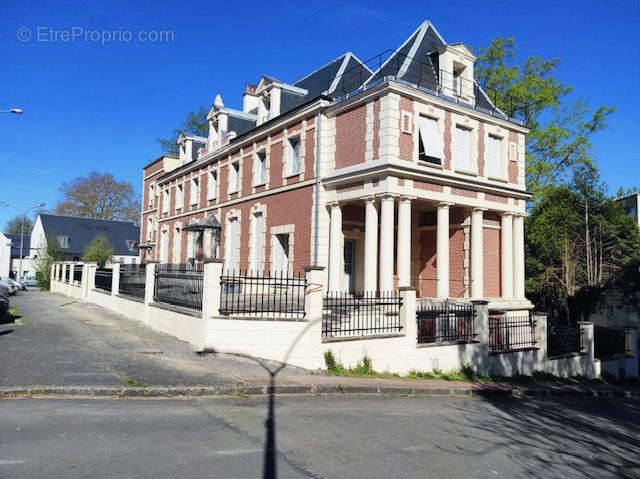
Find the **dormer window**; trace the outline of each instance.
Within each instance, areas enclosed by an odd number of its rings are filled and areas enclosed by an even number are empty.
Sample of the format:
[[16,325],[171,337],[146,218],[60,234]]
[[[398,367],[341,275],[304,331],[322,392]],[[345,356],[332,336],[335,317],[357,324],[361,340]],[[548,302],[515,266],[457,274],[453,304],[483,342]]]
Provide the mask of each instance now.
[[296,136],[288,139],[287,144],[285,162],[285,174],[287,177],[299,174],[301,169],[300,152],[300,138]]
[[419,161],[440,165],[444,157],[443,137],[438,120],[430,117],[420,116],[418,120],[419,132],[418,130],[419,140],[419,152],[418,157]]
[[57,240],[59,248],[64,249],[68,249],[69,247],[69,237],[64,235],[57,235]]
[[454,67],[453,74],[453,90],[454,94],[460,96],[462,93],[462,88],[461,69],[455,68]]
[[254,186],[258,186],[262,185],[266,183],[266,151],[261,151],[256,154],[254,158],[254,172],[253,182]]

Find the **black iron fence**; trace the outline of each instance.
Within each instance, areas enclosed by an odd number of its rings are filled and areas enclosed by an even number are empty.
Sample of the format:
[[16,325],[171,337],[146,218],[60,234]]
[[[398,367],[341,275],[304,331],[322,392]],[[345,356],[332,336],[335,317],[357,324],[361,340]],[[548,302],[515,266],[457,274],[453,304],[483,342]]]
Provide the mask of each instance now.
[[619,354],[624,354],[627,352],[626,341],[626,333],[624,329],[619,329],[596,326],[594,326],[594,354],[597,359],[604,359],[613,357]]
[[304,273],[289,274],[284,272],[266,272],[233,271],[224,273],[221,277],[220,311],[221,315],[267,313],[275,316],[294,317],[303,318],[305,313],[306,278]]
[[397,292],[372,292],[360,293],[330,292],[325,295],[323,306],[323,314],[322,333],[323,337],[342,337],[392,333],[397,332],[403,329],[400,319],[400,309],[402,301]]
[[64,270],[64,281],[65,283],[69,283],[70,278],[70,274],[71,266],[67,265],[65,265]]
[[582,329],[579,324],[551,317],[549,317],[547,323],[547,341],[548,357],[551,358],[577,353],[581,353],[584,349]]
[[474,323],[474,309],[472,303],[456,303],[448,301],[434,303],[419,301],[416,306],[417,338],[418,344],[439,343],[449,343],[454,342],[459,343],[470,342],[474,340],[476,335]]
[[121,294],[143,299],[145,295],[146,271],[146,266],[133,264],[131,265],[123,265],[120,266],[119,283],[119,293]]
[[74,264],[74,274],[73,279],[74,277],[74,282],[82,283],[83,271],[84,265],[80,264],[76,264],[75,266]]
[[203,272],[203,266],[200,264],[158,264],[155,271],[154,290],[154,301],[165,303],[200,311],[202,310]]
[[507,352],[521,350],[536,347],[536,322],[528,313],[516,315],[507,315],[504,313],[490,313],[489,318],[489,350],[495,352]]
[[110,292],[111,292],[112,288],[112,273],[113,273],[112,269],[102,268],[97,268],[95,275],[95,288]]

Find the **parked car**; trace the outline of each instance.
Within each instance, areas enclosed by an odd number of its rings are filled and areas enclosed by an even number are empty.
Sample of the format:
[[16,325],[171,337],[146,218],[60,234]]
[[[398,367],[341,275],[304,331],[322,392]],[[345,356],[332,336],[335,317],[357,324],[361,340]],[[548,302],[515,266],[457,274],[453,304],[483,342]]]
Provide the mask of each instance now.
[[0,278],[0,285],[1,285],[5,286],[8,290],[9,294],[15,294],[19,289],[20,291],[20,285],[15,281],[7,277],[3,277],[5,278]]
[[22,289],[26,289],[26,287],[36,287],[38,283],[37,284],[37,280],[35,276],[23,276],[23,277],[20,282],[21,284]]
[[9,290],[7,287],[0,284],[0,319],[4,319],[8,315],[10,303],[9,302]]

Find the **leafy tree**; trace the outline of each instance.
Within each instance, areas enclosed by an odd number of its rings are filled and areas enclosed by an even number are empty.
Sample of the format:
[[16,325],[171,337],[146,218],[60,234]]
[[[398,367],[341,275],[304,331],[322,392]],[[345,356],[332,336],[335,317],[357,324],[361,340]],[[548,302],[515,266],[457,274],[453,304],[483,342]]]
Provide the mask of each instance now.
[[103,266],[113,258],[114,251],[112,246],[106,237],[99,235],[88,245],[83,254],[83,260],[86,262],[92,262],[96,263],[100,266]]
[[19,215],[10,219],[6,224],[4,230],[4,234],[21,234],[22,223],[24,222],[24,234],[29,234],[33,228],[33,222],[28,216],[24,215]]
[[593,135],[605,128],[607,118],[615,109],[604,105],[593,109],[582,99],[568,104],[568,96],[572,91],[571,87],[560,82],[554,76],[560,59],[545,60],[538,56],[529,57],[520,65],[515,64],[517,47],[514,38],[497,37],[493,40],[488,47],[480,52],[475,68],[475,75],[480,84],[487,87],[487,92],[497,106],[508,116],[521,118],[530,131],[527,137],[526,168],[527,187],[534,195],[534,202],[538,200],[544,188],[554,186],[560,181],[570,179],[574,169],[581,166],[594,166],[590,155]]
[[61,261],[64,256],[60,249],[55,235],[49,235],[47,238],[46,247],[45,251],[40,254],[35,261],[36,265],[36,279],[39,287],[44,290],[50,290],[51,272],[51,267],[54,262]]
[[624,275],[640,261],[640,232],[633,219],[626,215],[618,202],[606,196],[604,187],[596,170],[590,167],[578,169],[571,184],[547,188],[544,195],[534,206],[526,223],[527,273],[527,292],[540,305],[551,313],[577,320],[587,318],[599,299],[600,294]]
[[124,220],[138,222],[140,213],[140,203],[135,194],[132,184],[125,181],[119,182],[110,174],[93,171],[87,175],[76,178],[68,183],[63,183],[60,188],[63,198],[56,206],[56,214],[106,220]]
[[156,140],[162,149],[163,153],[167,154],[172,153],[177,154],[178,151],[176,142],[177,138],[181,132],[198,136],[208,137],[208,124],[206,118],[208,110],[202,107],[195,111],[190,112],[181,126],[173,131],[172,137],[166,138],[160,138]]

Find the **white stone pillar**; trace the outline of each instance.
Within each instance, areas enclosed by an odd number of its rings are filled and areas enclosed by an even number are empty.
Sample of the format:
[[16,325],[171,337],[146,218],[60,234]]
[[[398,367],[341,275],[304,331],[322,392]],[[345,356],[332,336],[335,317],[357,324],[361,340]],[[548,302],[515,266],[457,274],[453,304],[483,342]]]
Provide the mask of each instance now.
[[154,261],[149,261],[146,265],[145,290],[144,302],[146,306],[154,302],[155,277],[155,271],[157,263]]
[[397,257],[398,287],[406,287],[410,286],[411,280],[411,202],[413,198],[409,197],[402,197],[399,202],[398,207],[398,215],[397,248],[398,252]]
[[513,218],[512,213],[507,213],[502,214],[501,221],[501,296],[505,299],[513,299],[513,286],[514,282],[513,277]]
[[342,212],[339,203],[332,203],[330,206],[330,233],[329,256],[329,276],[328,285],[329,291],[338,291],[342,290],[342,280],[344,272],[344,268],[342,260],[343,255],[342,226]]
[[484,297],[483,277],[484,273],[483,254],[483,209],[476,208],[472,211],[471,218],[471,249],[470,253],[471,257],[471,297],[474,299],[480,299]]
[[381,214],[380,237],[380,257],[379,288],[380,291],[393,291],[393,285],[394,244],[394,198],[391,196],[383,196],[381,200]]
[[119,293],[119,286],[120,270],[121,264],[119,263],[114,263],[112,269],[112,285],[111,294],[114,295],[118,295]]
[[365,200],[365,228],[364,251],[364,291],[377,291],[377,275],[378,253],[378,212],[374,197],[367,197]]
[[525,268],[524,235],[524,215],[515,215],[513,219],[513,295],[516,299],[525,299]]
[[450,294],[449,290],[450,282],[450,250],[449,245],[450,223],[449,215],[450,211],[450,204],[446,203],[441,203],[437,209],[436,251],[436,291],[437,297],[443,299],[448,298]]
[[200,343],[196,346],[199,351],[205,351],[207,348],[207,336],[209,328],[209,321],[213,321],[219,316],[221,292],[221,278],[223,266],[223,260],[213,259],[205,261],[203,268],[202,300],[201,319],[201,330]]

